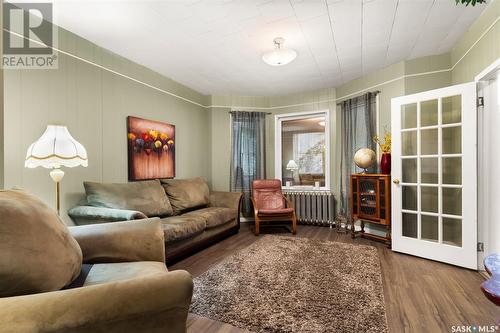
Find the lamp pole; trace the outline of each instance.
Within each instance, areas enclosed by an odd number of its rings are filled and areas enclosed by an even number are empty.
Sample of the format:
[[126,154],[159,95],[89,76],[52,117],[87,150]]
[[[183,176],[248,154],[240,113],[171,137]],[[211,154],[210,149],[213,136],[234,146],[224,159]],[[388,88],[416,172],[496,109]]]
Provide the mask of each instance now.
[[64,176],[64,171],[60,169],[60,166],[56,166],[51,170],[50,175],[50,176],[55,183],[56,185],[56,206],[57,214],[60,215],[60,183],[62,179]]

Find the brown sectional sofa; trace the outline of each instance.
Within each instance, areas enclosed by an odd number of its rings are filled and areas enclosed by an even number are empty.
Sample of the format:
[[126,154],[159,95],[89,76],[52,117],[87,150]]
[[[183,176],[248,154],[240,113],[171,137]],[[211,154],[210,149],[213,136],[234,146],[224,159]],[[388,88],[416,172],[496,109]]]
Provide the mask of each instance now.
[[35,333],[44,332],[63,333],[104,332],[110,333],[133,332],[149,333],[156,332],[185,333],[187,318],[192,296],[193,282],[190,274],[182,270],[168,271],[165,261],[164,233],[158,218],[83,226],[67,227],[59,218],[55,211],[33,196],[18,190],[0,190],[0,333]]
[[231,192],[210,192],[207,184],[201,177],[191,179],[166,179],[142,181],[120,184],[84,182],[86,197],[79,205],[69,210],[68,214],[77,225],[93,224],[156,217],[160,218],[164,234],[166,249],[166,258],[168,263],[174,262],[210,244],[230,235],[237,233],[239,229],[239,216],[241,193]]

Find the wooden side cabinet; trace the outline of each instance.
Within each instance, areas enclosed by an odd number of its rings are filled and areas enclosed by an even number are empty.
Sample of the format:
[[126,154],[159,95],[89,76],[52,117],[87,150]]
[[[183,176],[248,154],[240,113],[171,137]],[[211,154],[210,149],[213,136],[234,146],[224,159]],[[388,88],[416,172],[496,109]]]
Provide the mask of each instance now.
[[[367,238],[385,242],[389,248],[391,244],[391,176],[380,174],[353,174],[350,178],[350,197],[352,225],[351,233],[354,239],[358,234],[363,238]],[[385,237],[365,232],[365,223],[372,223],[385,227]],[[355,231],[355,221],[360,219],[361,225],[361,231]]]

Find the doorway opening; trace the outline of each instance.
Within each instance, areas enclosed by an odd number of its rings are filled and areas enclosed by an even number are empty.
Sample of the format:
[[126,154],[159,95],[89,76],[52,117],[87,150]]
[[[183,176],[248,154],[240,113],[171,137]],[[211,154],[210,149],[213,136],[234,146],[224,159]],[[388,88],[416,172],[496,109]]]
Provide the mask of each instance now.
[[500,87],[499,83],[500,69],[500,58],[476,77],[478,101],[480,101],[478,108],[478,242],[482,245],[483,251],[478,251],[478,261],[480,270],[484,270],[483,259],[491,254],[500,252],[500,224],[497,219],[498,193],[500,189],[500,177],[498,177],[498,166],[500,166],[500,155],[499,151],[500,139]]

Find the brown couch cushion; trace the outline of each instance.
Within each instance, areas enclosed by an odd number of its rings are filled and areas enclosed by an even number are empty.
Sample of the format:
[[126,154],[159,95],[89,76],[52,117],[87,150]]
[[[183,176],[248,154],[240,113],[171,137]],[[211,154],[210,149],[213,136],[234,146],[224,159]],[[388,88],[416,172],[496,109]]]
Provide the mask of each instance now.
[[221,225],[230,221],[236,218],[237,214],[237,210],[235,209],[219,207],[210,207],[202,209],[196,210],[182,215],[188,217],[197,217],[201,218],[205,220],[207,229],[215,227]]
[[137,278],[141,278],[145,276],[156,274],[164,274],[168,272],[164,262],[148,261],[139,261],[135,262],[110,263],[102,264],[94,264],[91,269],[84,282],[84,286],[88,286]]
[[22,191],[14,190],[0,191],[0,297],[5,297],[52,291],[58,290],[69,284],[79,275],[82,262],[82,253],[78,244],[70,234],[67,228],[54,211],[37,198]]
[[204,231],[206,227],[205,219],[199,217],[193,216],[184,216],[177,216],[166,218],[161,220],[164,233],[165,242],[170,242],[188,238],[193,236]]
[[173,214],[172,207],[159,181],[157,180],[149,180],[147,181],[142,181],[126,183],[106,183],[84,182],[88,205],[96,207],[104,207],[118,209],[122,209],[138,211],[144,213],[147,217],[164,216],[168,216]]
[[188,179],[162,179],[161,182],[168,196],[173,209],[174,213],[178,214],[194,208],[207,206],[209,204],[210,192],[208,186],[203,178],[199,177],[198,178]]

